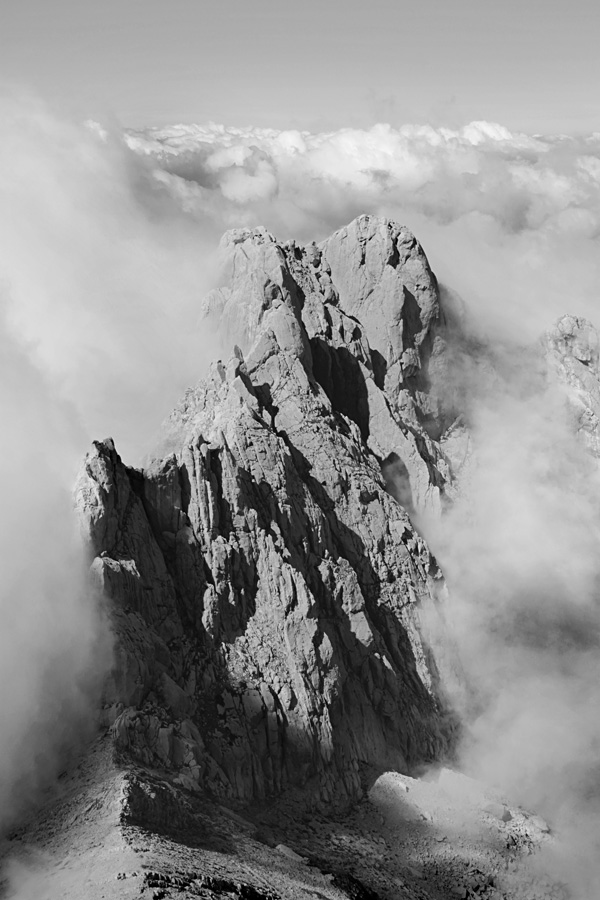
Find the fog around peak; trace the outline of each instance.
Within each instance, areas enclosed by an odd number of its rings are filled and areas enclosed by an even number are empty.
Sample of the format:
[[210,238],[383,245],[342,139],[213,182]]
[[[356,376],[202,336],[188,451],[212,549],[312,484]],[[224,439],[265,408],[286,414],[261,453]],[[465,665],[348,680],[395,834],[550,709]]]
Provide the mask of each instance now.
[[72,495],[75,478],[91,440],[113,433],[125,458],[135,463],[182,390],[202,373],[205,346],[195,327],[199,300],[205,291],[211,235],[197,223],[191,223],[155,181],[147,166],[125,147],[121,135],[62,117],[34,98],[12,95],[0,99],[0,348],[2,431],[0,542],[0,605],[2,612],[0,714],[0,829],[4,828],[56,771],[65,753],[87,735],[97,716],[100,683],[111,664],[110,642],[100,597],[86,575],[88,560],[79,536]]
[[321,134],[217,126],[178,126],[127,134],[128,144],[158,167],[158,179],[195,214],[210,217],[221,228],[263,223],[281,239],[320,240],[362,212],[385,215],[411,227],[421,241],[439,278],[472,302],[473,313],[484,316],[490,327],[534,338],[565,310],[593,318],[598,280],[596,244],[599,231],[600,136],[536,136],[514,133],[495,123],[474,122],[457,129],[407,125],[397,128],[382,123],[367,130],[348,128]]
[[[562,396],[539,388],[535,344],[541,334],[564,312],[585,316],[599,326],[600,137],[532,136],[512,133],[498,124],[475,122],[458,129],[384,125],[319,134],[217,126],[179,126],[126,134],[114,123],[79,123],[29,97],[13,96],[0,100],[0,300],[3,431],[3,501],[0,528],[3,621],[0,750],[4,783],[34,782],[41,763],[31,735],[54,709],[68,709],[48,742],[58,751],[87,687],[90,655],[102,631],[98,609],[75,559],[69,490],[89,441],[112,435],[126,462],[138,465],[153,435],[184,388],[198,380],[216,351],[202,317],[201,300],[217,279],[215,253],[221,233],[229,227],[264,225],[282,240],[319,241],[363,211],[396,219],[416,232],[440,281],[459,294],[483,344],[506,346],[509,375],[486,381],[477,365],[465,365],[462,387],[479,460],[460,500],[441,526],[423,525],[445,569],[452,596],[449,607],[471,678],[481,681],[483,707],[473,717],[462,760],[474,774],[499,781],[564,822],[582,810],[581,787],[593,771],[600,734],[590,711],[598,704],[596,653],[600,489],[597,471],[569,429]],[[29,662],[16,691],[11,673],[22,670],[23,657]],[[101,651],[97,671],[110,664]]]
[[452,694],[466,726],[457,761],[470,774],[503,789],[511,800],[544,812],[564,842],[543,864],[582,898],[589,897],[597,876],[595,839],[600,813],[595,788],[600,733],[597,724],[600,624],[598,542],[600,535],[600,484],[597,464],[574,432],[564,388],[546,380],[542,336],[563,313],[583,316],[598,325],[600,138],[512,134],[501,126],[477,121],[457,130],[426,127],[347,129],[327,134],[184,126],[128,136],[128,143],[157,167],[156,177],[194,215],[207,215],[224,226],[264,224],[282,239],[319,240],[363,211],[388,216],[412,227],[445,287],[461,296],[472,346],[452,346],[456,396],[462,404],[471,433],[472,464],[461,476],[459,498],[440,522],[419,522],[439,559],[450,589],[441,644],[452,634],[470,690]]

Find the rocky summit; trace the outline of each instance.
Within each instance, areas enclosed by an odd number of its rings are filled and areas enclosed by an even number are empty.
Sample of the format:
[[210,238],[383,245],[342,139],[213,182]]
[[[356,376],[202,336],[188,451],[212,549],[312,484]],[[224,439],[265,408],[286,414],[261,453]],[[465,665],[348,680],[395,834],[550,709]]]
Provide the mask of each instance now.
[[441,317],[437,284],[420,244],[406,228],[365,215],[318,246],[281,245],[264,229],[229,231],[222,243],[226,283],[204,301],[205,325],[237,345],[228,362],[215,361],[207,377],[186,394],[164,426],[157,454],[143,471],[126,467],[112,441],[97,442],[87,458],[77,486],[78,507],[93,554],[92,572],[112,606],[117,646],[105,713],[112,725],[116,750],[140,764],[166,771],[177,785],[241,804],[273,797],[296,787],[313,803],[346,804],[361,797],[361,765],[404,771],[444,756],[450,749],[454,723],[441,694],[435,662],[422,637],[419,618],[422,605],[437,605],[441,573],[409,515],[439,508],[449,473],[443,455],[428,433],[437,416],[427,391],[430,360],[438,348]]
[[[281,243],[263,228],[230,230],[221,241],[222,278],[201,306],[202,323],[214,346],[230,349],[176,405],[143,469],[127,466],[111,438],[95,442],[77,477],[76,505],[91,559],[91,577],[106,599],[114,640],[113,667],[104,686],[101,735],[10,841],[15,897],[81,898],[235,897],[262,900],[285,898],[445,900],[449,897],[565,898],[563,887],[522,868],[522,859],[553,840],[547,823],[450,768],[460,729],[440,675],[452,651],[428,645],[427,634],[442,633],[447,594],[442,573],[420,531],[453,503],[470,442],[458,374],[467,343],[445,303],[422,247],[407,227],[365,214],[320,244]],[[598,337],[586,320],[563,317],[534,353],[568,394],[573,420],[589,450],[599,455]]]

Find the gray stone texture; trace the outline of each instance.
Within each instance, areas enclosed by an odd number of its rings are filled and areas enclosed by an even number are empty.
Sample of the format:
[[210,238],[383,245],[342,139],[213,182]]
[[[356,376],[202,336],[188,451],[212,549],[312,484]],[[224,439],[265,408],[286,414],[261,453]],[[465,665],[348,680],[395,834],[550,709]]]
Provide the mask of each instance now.
[[187,392],[166,423],[156,456],[144,471],[126,467],[110,439],[93,443],[78,480],[77,503],[93,557],[92,572],[110,601],[116,647],[104,708],[119,752],[145,766],[166,771],[176,783],[227,800],[250,804],[298,786],[314,803],[345,803],[361,796],[360,764],[402,771],[444,755],[452,740],[453,720],[441,698],[435,664],[420,632],[419,611],[423,602],[434,608],[441,576],[425,542],[412,525],[419,513],[439,511],[449,466],[431,434],[437,411],[428,394],[428,368],[441,324],[437,284],[421,246],[405,227],[364,215],[320,245],[280,244],[263,229],[230,231],[223,240],[225,281],[203,304],[207,325],[238,345],[229,361],[214,363],[207,377]]

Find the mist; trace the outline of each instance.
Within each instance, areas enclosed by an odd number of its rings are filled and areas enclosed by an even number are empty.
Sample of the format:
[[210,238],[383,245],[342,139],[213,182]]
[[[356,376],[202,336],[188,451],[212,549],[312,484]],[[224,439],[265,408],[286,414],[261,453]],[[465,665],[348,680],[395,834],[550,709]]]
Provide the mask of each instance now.
[[470,430],[468,456],[458,476],[459,493],[440,520],[419,521],[444,572],[449,592],[441,622],[429,619],[433,643],[453,641],[466,679],[456,678],[450,670],[445,684],[465,726],[457,762],[466,773],[503,791],[508,800],[545,815],[560,843],[545,852],[544,867],[560,879],[567,881],[579,899],[591,897],[598,873],[597,860],[600,799],[597,788],[600,757],[600,575],[600,469],[574,426],[573,396],[550,375],[545,377],[543,346],[538,342],[527,347],[504,345],[499,353],[489,346],[484,364],[475,360],[461,368],[468,426]]
[[78,123],[56,113],[36,99],[21,96],[3,99],[0,120],[0,238],[5,316],[9,333],[57,395],[73,406],[88,437],[112,435],[129,462],[137,461],[181,392],[201,375],[208,340],[203,335],[199,315],[200,301],[212,285],[211,258],[219,237],[212,226],[186,215],[158,183],[143,160],[128,149],[115,123]]
[[35,800],[37,794],[90,734],[98,704],[102,672],[111,664],[110,645],[100,598],[94,597],[85,577],[85,557],[76,532],[72,506],[71,488],[81,436],[77,420],[70,409],[50,394],[41,376],[7,336],[0,321],[0,398],[2,413],[2,464],[0,468],[1,515],[0,520],[0,614],[3,622],[0,637],[0,830],[4,829]]
[[156,182],[146,164],[127,148],[115,123],[79,123],[30,96],[8,92],[0,100],[0,405],[2,412],[0,546],[0,831],[4,831],[36,798],[41,790],[95,730],[103,680],[112,663],[110,631],[102,600],[88,580],[88,550],[82,543],[73,506],[73,485],[91,440],[112,436],[126,463],[138,464],[181,391],[200,377],[206,364],[206,338],[199,320],[199,302],[211,285],[211,261],[217,235],[197,220],[192,221]]
[[496,334],[533,340],[564,312],[595,318],[600,271],[597,243],[600,230],[600,136],[535,136],[513,133],[497,123],[474,122],[457,129],[405,125],[397,129],[384,123],[365,130],[350,128],[321,134],[218,126],[176,126],[127,134],[127,143],[155,166],[156,178],[191,212],[214,221],[217,232],[229,227],[263,224],[281,239],[321,240],[363,211],[395,218],[412,229],[424,246],[437,277],[461,294],[469,305],[471,315]]
[[549,373],[540,338],[563,313],[582,316],[599,326],[600,138],[512,134],[500,125],[478,122],[456,130],[381,125],[366,131],[349,129],[327,134],[184,126],[128,135],[128,144],[156,166],[156,178],[194,215],[201,211],[222,226],[264,224],[282,239],[318,240],[363,212],[386,215],[410,226],[423,244],[436,275],[462,298],[467,334],[452,347],[453,397],[470,428],[467,460],[458,477],[458,498],[439,520],[416,520],[444,570],[450,597],[443,603],[444,635],[432,633],[432,640],[456,647],[462,680],[445,679],[465,727],[456,762],[466,773],[504,791],[509,801],[543,813],[560,840],[540,858],[540,866],[569,885],[580,900],[596,894],[600,797],[597,785],[600,763],[600,474],[597,461],[575,431],[574,396]]
[[[445,613],[472,690],[454,695],[468,725],[459,760],[465,769],[546,814],[570,848],[577,842],[588,862],[595,856],[585,835],[600,809],[592,788],[600,744],[599,611],[600,486],[597,465],[574,435],[563,392],[541,379],[537,338],[563,313],[582,315],[599,325],[600,137],[513,135],[500,125],[477,122],[456,130],[384,125],[325,134],[192,126],[125,134],[116,122],[84,123],[51,109],[35,98],[11,95],[0,100],[0,337],[3,428],[0,603],[2,608],[0,730],[1,826],[19,806],[19,798],[55,768],[111,661],[100,599],[91,594],[71,509],[71,486],[90,439],[112,436],[126,463],[139,464],[178,395],[202,375],[215,352],[201,312],[201,300],[218,278],[215,249],[225,228],[263,224],[281,239],[319,240],[364,211],[394,218],[414,229],[439,279],[460,294],[482,345],[502,348],[503,362],[486,354],[484,364],[464,363],[457,388],[472,432],[473,462],[461,475],[461,497],[438,522],[419,522],[442,565],[450,590]],[[595,874],[578,867],[583,886]]]

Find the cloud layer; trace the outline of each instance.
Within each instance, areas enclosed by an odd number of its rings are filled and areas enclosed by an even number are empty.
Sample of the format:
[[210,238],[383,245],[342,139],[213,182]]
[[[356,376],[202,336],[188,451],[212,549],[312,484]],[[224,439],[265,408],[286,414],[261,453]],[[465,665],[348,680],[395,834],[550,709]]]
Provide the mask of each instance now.
[[202,342],[196,327],[200,302],[208,287],[208,246],[216,240],[202,224],[185,215],[152,176],[145,163],[125,148],[120,133],[62,119],[34,100],[20,98],[3,102],[0,141],[0,244],[2,248],[1,283],[7,328],[57,395],[73,404],[87,433],[100,438],[112,432],[130,458],[148,443],[148,429],[158,425],[189,381],[195,381],[202,367]]
[[473,465],[463,481],[461,498],[440,523],[420,522],[441,562],[451,589],[446,618],[472,690],[457,697],[467,724],[460,760],[470,773],[502,786],[512,798],[544,812],[563,835],[563,849],[543,863],[569,882],[579,898],[589,898],[597,879],[595,835],[600,823],[600,804],[596,789],[600,743],[600,555],[600,478],[597,466],[573,434],[563,395],[540,378],[539,336],[563,313],[583,315],[600,325],[600,137],[532,136],[513,134],[498,125],[478,121],[458,130],[379,125],[367,131],[347,129],[329,134],[182,126],[127,136],[129,145],[157,167],[156,177],[193,215],[214,221],[216,229],[242,224],[264,224],[281,238],[320,239],[362,212],[383,214],[409,225],[420,239],[438,276],[464,299],[481,355],[464,359],[464,345],[453,348],[457,385],[472,434]]
[[388,215],[412,227],[424,245],[437,274],[467,299],[496,329],[505,330],[507,321],[531,338],[566,310],[593,318],[600,275],[597,242],[600,231],[600,135],[577,138],[564,136],[536,137],[511,133],[499,125],[476,121],[458,130],[420,126],[391,127],[383,124],[367,130],[348,129],[322,134],[202,126],[178,126],[128,135],[128,144],[159,167],[159,179],[193,212],[214,222],[216,230],[246,224],[264,224],[281,238],[320,239],[362,212]]
[[179,209],[138,157],[126,148],[120,134],[70,121],[29,97],[0,98],[0,407],[2,418],[0,493],[0,831],[22,809],[92,723],[98,704],[99,683],[112,659],[100,601],[86,580],[86,559],[77,534],[72,505],[72,489],[78,467],[91,440],[113,434],[127,461],[136,463],[181,390],[201,374],[205,359],[203,338],[196,326],[199,302],[207,288],[208,246],[213,236]]
[[[540,389],[535,366],[515,345],[528,345],[564,311],[599,321],[600,137],[530,137],[481,121],[457,130],[379,125],[367,131],[347,129],[327,134],[182,126],[123,136],[115,126],[74,123],[29,98],[10,98],[0,101],[0,335],[3,430],[2,509],[0,520],[1,612],[0,782],[13,785],[44,770],[35,739],[52,720],[64,723],[45,744],[56,753],[67,738],[72,717],[56,712],[80,707],[88,685],[87,661],[101,631],[96,604],[80,574],[67,491],[88,440],[112,435],[127,462],[137,462],[182,389],[199,378],[214,351],[200,321],[200,301],[214,281],[213,250],[224,228],[264,224],[282,239],[319,240],[361,212],[387,215],[413,227],[441,280],[461,294],[484,341],[507,348],[503,374],[486,382],[485,370],[468,364],[463,386],[479,460],[460,502],[439,531],[425,524],[445,566],[454,597],[451,611],[468,673],[481,683],[480,707],[473,712],[472,744],[465,745],[465,760],[478,774],[505,782],[520,795],[564,818],[582,812],[582,785],[593,770],[600,733],[589,711],[598,704],[596,652],[600,489],[597,476],[568,429],[555,395]],[[544,786],[549,777],[556,787],[551,796]]]
[[598,829],[600,825],[600,800],[596,787],[600,758],[600,568],[600,470],[575,432],[563,392],[540,378],[540,361],[533,347],[524,358],[521,349],[504,347],[504,365],[494,371],[478,365],[467,368],[468,416],[471,431],[470,460],[462,474],[459,497],[442,521],[420,523],[445,573],[450,592],[443,631],[434,634],[434,642],[455,642],[467,683],[448,683],[466,726],[459,759],[469,773],[504,790],[509,798],[546,815],[564,842],[543,861],[547,869],[570,884],[579,900],[592,896],[598,875]]
[[110,647],[99,601],[91,592],[85,577],[85,560],[76,532],[72,509],[71,486],[80,433],[73,411],[50,392],[43,378],[8,336],[0,320],[0,408],[2,412],[2,463],[0,467],[0,494],[3,503],[0,518],[0,712],[0,832],[32,799],[69,753],[86,738],[98,700],[99,678],[110,662]]

